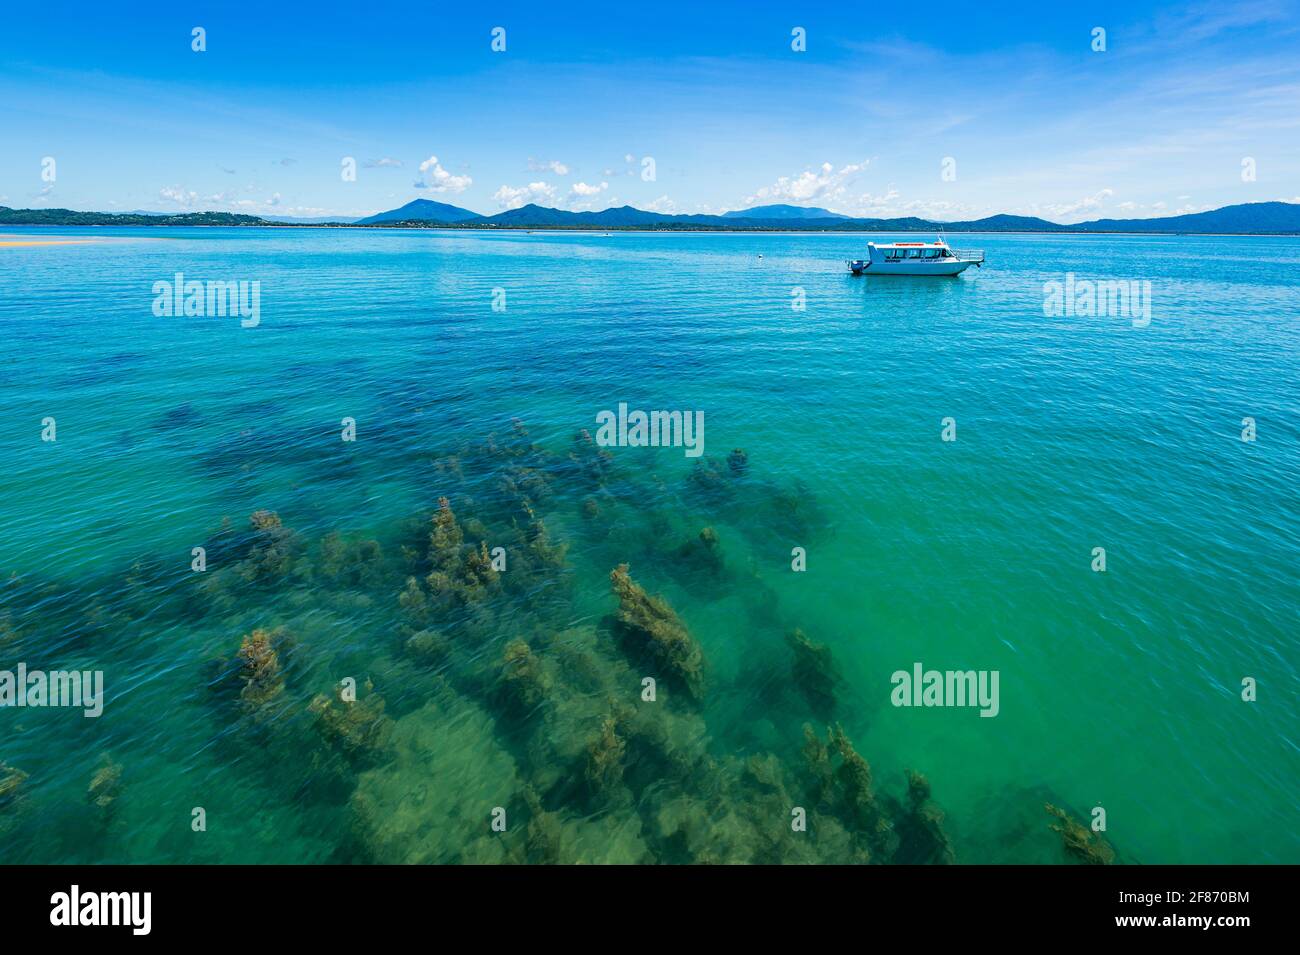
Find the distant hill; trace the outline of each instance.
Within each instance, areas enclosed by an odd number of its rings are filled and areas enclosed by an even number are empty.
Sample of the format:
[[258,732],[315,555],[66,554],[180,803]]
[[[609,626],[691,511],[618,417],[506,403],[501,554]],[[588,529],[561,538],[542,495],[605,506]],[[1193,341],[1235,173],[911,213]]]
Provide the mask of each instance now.
[[423,221],[447,223],[456,223],[482,218],[479,214],[457,206],[425,199],[417,199],[399,208],[357,220],[356,224],[368,225],[384,223],[410,221],[414,222]]
[[723,214],[723,218],[733,218],[776,220],[822,219],[846,219],[850,217],[816,207],[804,207],[781,204],[773,204],[732,211]]
[[482,223],[495,226],[573,227],[577,226],[605,228],[649,227],[675,218],[664,214],[644,211],[628,206],[607,209],[597,212],[592,211],[576,212],[554,209],[531,204],[483,218]]
[[294,224],[313,225],[330,223],[347,224],[352,224],[358,221],[357,217],[328,216],[312,217],[278,216],[266,215],[261,218],[268,222],[287,224]]
[[951,231],[1026,232],[1049,232],[1070,231],[1075,227],[1057,224],[1040,218],[1000,214],[982,219],[948,224],[947,228]]
[[[357,221],[359,217],[331,216],[307,217],[276,215],[264,215],[259,218],[265,222],[287,224],[351,224]],[[175,213],[152,210],[127,210],[122,214],[155,217],[167,217],[175,215]]]
[[246,226],[268,225],[266,221],[256,216],[219,212],[201,212],[178,214],[118,213],[83,212],[65,209],[32,209],[18,210],[0,206],[0,225],[60,225],[64,226],[131,225],[169,225],[190,226],[201,225]]
[[[359,220],[352,224],[436,228],[633,229],[676,231],[756,231],[934,233],[991,232],[1076,233],[1300,234],[1300,204],[1279,202],[1240,204],[1206,212],[1150,219],[1107,219],[1064,225],[1038,218],[1000,214],[976,220],[944,222],[913,217],[887,218],[849,218],[830,213],[828,217],[767,218],[730,215],[674,215],[647,211],[625,206],[597,211],[574,212],[530,204],[489,216],[431,200],[416,200],[403,207]],[[167,214],[81,212],[63,209],[18,210],[0,207],[0,225],[154,225],[301,226],[316,224],[346,224],[346,219],[301,220],[283,217],[273,220],[247,215],[218,212]],[[826,212],[802,207],[777,206],[766,209],[797,209],[803,212]]]
[[1300,204],[1280,202],[1260,202],[1228,206],[1215,210],[1154,219],[1103,219],[1069,227],[1074,231],[1225,233],[1300,233]]

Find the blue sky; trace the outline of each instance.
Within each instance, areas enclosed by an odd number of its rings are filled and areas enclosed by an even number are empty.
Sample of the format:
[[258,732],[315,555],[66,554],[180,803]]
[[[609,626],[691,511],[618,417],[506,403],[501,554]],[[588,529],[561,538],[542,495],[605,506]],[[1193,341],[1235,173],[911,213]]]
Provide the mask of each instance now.
[[[222,210],[284,215],[365,215],[424,197],[490,213],[529,201],[578,210],[626,204],[675,212],[717,212],[772,202],[824,206],[847,214],[957,219],[1007,211],[1069,222],[1105,216],[1146,217],[1249,201],[1300,200],[1300,18],[1297,2],[1033,4],[897,2],[865,4],[626,2],[456,5],[330,2],[287,11],[274,4],[11,4],[0,32],[0,205],[108,210]],[[206,30],[206,52],[191,50],[192,28]],[[492,29],[505,28],[506,51],[492,52]],[[795,27],[806,30],[806,51],[790,48]],[[357,160],[356,181],[341,176],[345,156]],[[1105,52],[1092,50],[1094,27],[1105,29]],[[55,159],[53,183],[41,178],[44,158]],[[654,158],[654,180],[642,178],[644,157]],[[1244,159],[1253,160],[1255,179],[1243,182]]]

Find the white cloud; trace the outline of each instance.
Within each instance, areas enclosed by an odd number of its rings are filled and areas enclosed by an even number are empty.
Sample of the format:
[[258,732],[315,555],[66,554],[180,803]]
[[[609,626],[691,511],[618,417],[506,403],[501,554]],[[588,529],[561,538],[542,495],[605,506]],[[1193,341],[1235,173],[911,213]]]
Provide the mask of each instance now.
[[867,160],[860,163],[845,165],[837,171],[831,163],[825,162],[815,170],[807,169],[795,176],[782,176],[773,184],[759,189],[756,193],[745,200],[745,205],[784,203],[799,205],[821,204],[842,199],[848,194],[848,188],[868,165]]
[[570,167],[564,163],[557,160],[545,161],[539,161],[529,158],[529,171],[536,172],[550,172],[559,176],[567,176],[570,171]]
[[556,198],[556,191],[553,186],[543,181],[537,181],[522,187],[515,187],[503,185],[494,193],[492,198],[505,210],[519,207],[530,203],[555,202]]
[[647,211],[656,212],[667,214],[677,214],[677,204],[665,194],[640,207]]
[[570,191],[564,198],[564,204],[573,211],[586,211],[595,207],[595,197],[599,196],[608,190],[609,186],[608,182],[603,181],[598,184],[590,184],[583,182],[577,182],[573,184]]
[[451,174],[442,167],[436,156],[431,156],[426,160],[420,163],[419,168],[421,175],[413,184],[415,188],[424,189],[438,193],[462,193],[472,185],[473,181],[470,176],[459,176]]
[[990,211],[965,203],[946,200],[918,199],[898,201],[900,194],[892,186],[884,196],[865,195],[859,198],[862,216],[880,218],[916,217],[939,222],[959,221],[980,218]]
[[171,202],[183,207],[192,206],[199,198],[197,192],[173,186],[160,189],[159,198],[164,201]]
[[389,157],[384,157],[379,159],[373,159],[367,160],[364,164],[364,168],[399,168],[403,166],[402,160]]

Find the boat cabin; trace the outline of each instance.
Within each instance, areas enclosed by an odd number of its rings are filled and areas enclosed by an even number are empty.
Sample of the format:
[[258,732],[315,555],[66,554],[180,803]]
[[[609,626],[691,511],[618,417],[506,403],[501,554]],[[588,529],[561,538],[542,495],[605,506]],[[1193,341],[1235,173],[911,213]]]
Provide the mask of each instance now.
[[936,260],[951,257],[951,251],[945,243],[941,242],[928,243],[916,242],[906,242],[902,243],[884,244],[875,247],[882,253],[883,261],[892,262],[907,260]]

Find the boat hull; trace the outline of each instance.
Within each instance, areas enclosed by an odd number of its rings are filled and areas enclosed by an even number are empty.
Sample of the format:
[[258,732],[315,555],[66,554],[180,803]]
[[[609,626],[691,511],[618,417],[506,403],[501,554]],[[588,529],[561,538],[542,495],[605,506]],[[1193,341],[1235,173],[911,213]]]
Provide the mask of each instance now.
[[937,261],[933,262],[919,261],[890,262],[880,261],[873,261],[869,263],[861,263],[861,267],[855,268],[859,263],[852,263],[849,270],[856,274],[879,275],[943,276],[952,276],[960,274],[975,263],[967,261]]

